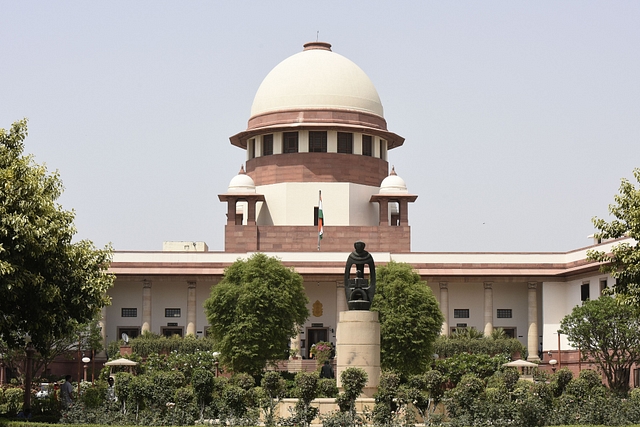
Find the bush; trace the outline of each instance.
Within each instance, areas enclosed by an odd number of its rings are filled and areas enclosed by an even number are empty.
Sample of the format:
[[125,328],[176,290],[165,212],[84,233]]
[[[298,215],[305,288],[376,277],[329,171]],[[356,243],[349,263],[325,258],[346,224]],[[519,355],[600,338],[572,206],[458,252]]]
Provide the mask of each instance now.
[[491,357],[485,354],[471,354],[463,353],[444,359],[438,359],[434,368],[441,372],[444,377],[453,386],[457,385],[463,376],[467,374],[473,374],[482,379],[488,378],[502,369],[502,365],[508,361],[506,357],[501,355]]
[[94,409],[99,407],[103,405],[106,397],[107,384],[103,382],[96,382],[95,384],[83,390],[83,392],[80,397],[80,399],[86,408]]
[[319,379],[317,372],[299,372],[295,378],[295,392],[298,398],[291,421],[295,424],[299,424],[308,427],[313,419],[317,416],[318,408],[312,407],[311,404],[312,400],[317,397],[317,384]]
[[334,379],[323,378],[325,379],[319,379],[317,386],[317,397],[326,398],[333,398],[337,397],[339,392],[335,378]]
[[436,354],[443,358],[451,357],[461,353],[480,354],[484,354],[489,356],[502,355],[512,357],[518,354],[524,357],[526,354],[526,348],[518,339],[505,337],[499,338],[485,337],[481,335],[477,337],[467,331],[450,337],[440,335],[436,340],[434,346]]

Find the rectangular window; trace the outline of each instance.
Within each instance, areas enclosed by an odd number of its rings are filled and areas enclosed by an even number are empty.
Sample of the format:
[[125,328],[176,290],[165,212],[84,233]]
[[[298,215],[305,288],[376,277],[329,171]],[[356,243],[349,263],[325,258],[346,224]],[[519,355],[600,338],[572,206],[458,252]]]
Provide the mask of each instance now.
[[372,136],[368,135],[362,135],[362,154],[365,156],[371,156],[373,155],[373,151]]
[[337,152],[340,153],[353,154],[353,133],[348,133],[338,132],[337,137],[338,135],[337,146]]
[[327,152],[327,133],[319,131],[309,131],[309,152]]
[[503,328],[503,330],[505,334],[508,338],[516,338],[516,328]]
[[136,327],[118,327],[118,339],[122,339],[122,334],[125,333],[129,339],[137,338],[140,334],[140,328]]
[[298,132],[283,132],[283,153],[298,153]]
[[497,309],[497,318],[512,318],[512,309]]
[[181,337],[183,336],[183,328],[181,327],[162,327],[161,330],[162,335],[168,338],[170,338],[175,335],[177,335]]
[[171,318],[176,317],[181,317],[181,309],[179,308],[165,308],[165,317]]
[[255,158],[255,139],[250,139],[248,142],[248,150],[247,148],[249,158],[251,159]]
[[318,226],[318,219],[319,207],[314,207],[314,226]]
[[387,160],[387,148],[386,141],[382,140],[380,140],[380,158],[384,160]]
[[602,295],[604,291],[608,286],[607,279],[601,279],[600,282],[600,295]]
[[454,318],[469,318],[469,309],[454,309]]
[[121,311],[121,317],[137,317],[137,308],[122,308]]
[[269,155],[273,155],[273,134],[263,135],[262,148],[262,155],[264,156]]
[[581,301],[586,301],[590,299],[590,288],[589,290],[590,285],[589,283],[585,283],[581,285]]

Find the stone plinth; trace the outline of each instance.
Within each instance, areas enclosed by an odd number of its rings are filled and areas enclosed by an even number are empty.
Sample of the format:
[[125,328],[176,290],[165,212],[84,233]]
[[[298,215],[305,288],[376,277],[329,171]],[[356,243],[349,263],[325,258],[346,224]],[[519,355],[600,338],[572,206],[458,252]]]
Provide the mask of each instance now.
[[338,388],[342,387],[340,375],[343,371],[351,367],[361,368],[368,374],[368,381],[362,394],[367,397],[373,397],[379,384],[380,374],[380,326],[377,312],[365,311],[344,311],[339,314],[339,320],[336,337],[336,354],[337,358],[336,375]]

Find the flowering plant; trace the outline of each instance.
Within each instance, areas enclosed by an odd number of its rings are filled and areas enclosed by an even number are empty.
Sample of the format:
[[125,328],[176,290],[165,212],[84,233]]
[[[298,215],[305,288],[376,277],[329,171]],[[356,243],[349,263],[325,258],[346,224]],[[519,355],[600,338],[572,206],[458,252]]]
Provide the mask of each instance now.
[[316,359],[319,366],[323,364],[325,360],[329,360],[331,356],[333,349],[333,345],[329,342],[322,342],[322,341],[313,345],[310,352],[312,356]]

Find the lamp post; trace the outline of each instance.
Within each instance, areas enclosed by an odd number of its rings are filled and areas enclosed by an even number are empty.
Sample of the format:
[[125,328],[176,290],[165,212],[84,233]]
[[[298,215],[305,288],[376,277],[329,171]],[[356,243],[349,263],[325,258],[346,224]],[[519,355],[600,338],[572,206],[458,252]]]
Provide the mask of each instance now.
[[219,361],[217,360],[219,356],[220,354],[220,352],[213,352],[212,355],[216,360],[214,363],[215,369],[215,377],[218,377],[219,375]]
[[556,365],[558,362],[557,360],[553,359],[552,359],[548,362],[551,366],[552,371],[555,375],[556,369]]
[[84,372],[83,381],[87,382],[87,368],[88,364],[91,360],[90,358],[85,356],[85,357],[82,358],[82,361],[84,365]]

